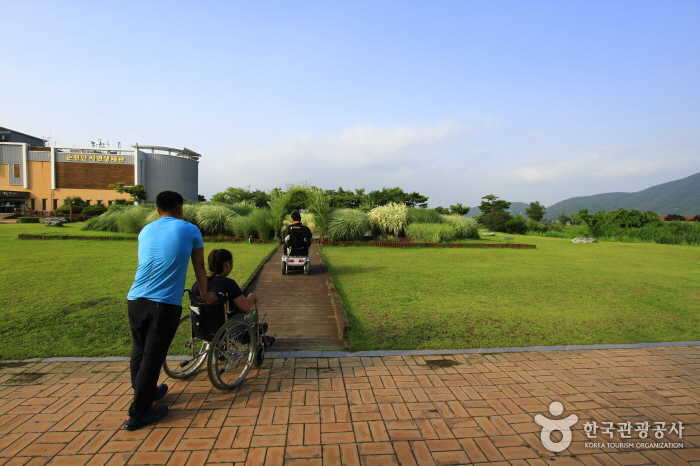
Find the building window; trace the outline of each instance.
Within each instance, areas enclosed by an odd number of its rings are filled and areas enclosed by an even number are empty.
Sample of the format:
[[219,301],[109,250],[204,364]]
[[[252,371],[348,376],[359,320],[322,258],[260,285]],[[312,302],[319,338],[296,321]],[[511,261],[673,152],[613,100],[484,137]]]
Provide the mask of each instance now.
[[30,208],[32,211],[35,210],[35,200],[36,199],[32,198],[30,200]]
[[98,205],[103,205],[103,201],[102,200],[98,200],[96,201]]
[[91,200],[85,200],[86,205],[87,205],[89,206],[91,202]]
[[16,178],[20,178],[21,176],[21,165],[19,164],[13,164],[13,176]]
[[42,199],[42,209],[40,210],[45,211],[46,211],[47,203],[47,199]]
[[110,200],[108,201],[108,205],[110,205],[111,206],[113,202],[114,201]]
[[57,199],[53,199],[52,201],[53,207],[54,212],[58,207],[58,201]]

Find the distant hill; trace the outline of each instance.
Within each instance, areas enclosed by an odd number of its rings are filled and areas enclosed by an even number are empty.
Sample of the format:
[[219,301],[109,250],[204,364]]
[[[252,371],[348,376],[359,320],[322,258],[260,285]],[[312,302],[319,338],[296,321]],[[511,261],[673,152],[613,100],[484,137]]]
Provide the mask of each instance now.
[[[529,204],[521,202],[512,202],[511,206],[508,210],[514,215],[519,215],[526,216],[525,211],[528,207]],[[477,216],[481,214],[481,212],[478,206],[475,206],[470,208],[469,212],[467,214],[468,217],[472,217]]]
[[571,198],[558,202],[547,208],[546,217],[550,219],[555,219],[561,214],[570,214],[586,208],[591,213],[599,211],[621,208],[655,212],[661,215],[671,214],[690,215],[700,214],[700,172],[688,177],[654,186],[638,192],[629,193],[625,192],[616,192]]

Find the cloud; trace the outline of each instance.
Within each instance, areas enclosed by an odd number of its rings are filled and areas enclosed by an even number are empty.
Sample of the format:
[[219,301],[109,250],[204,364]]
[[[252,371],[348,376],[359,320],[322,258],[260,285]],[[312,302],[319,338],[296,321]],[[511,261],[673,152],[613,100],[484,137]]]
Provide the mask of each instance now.
[[564,161],[553,161],[535,164],[515,169],[511,171],[508,177],[510,180],[531,183],[535,183],[555,181],[563,181],[582,178],[599,179],[621,178],[635,176],[643,176],[674,171],[682,167],[691,167],[694,163],[692,158],[686,157],[673,157],[661,159],[631,158],[620,158],[613,154],[605,155],[596,154],[585,157],[579,157]]

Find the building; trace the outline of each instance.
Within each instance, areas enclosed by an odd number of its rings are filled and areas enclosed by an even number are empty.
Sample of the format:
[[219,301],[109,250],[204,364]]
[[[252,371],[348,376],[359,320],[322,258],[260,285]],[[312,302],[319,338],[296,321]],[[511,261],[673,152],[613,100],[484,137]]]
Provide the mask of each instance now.
[[0,142],[11,142],[26,143],[32,146],[37,147],[44,147],[46,140],[15,131],[4,127],[0,127]]
[[[117,148],[94,148],[43,146],[43,140],[7,129],[8,139],[28,139],[7,141],[0,141],[0,212],[14,212],[20,210],[30,210],[39,214],[48,215],[62,205],[65,198],[79,197],[91,204],[109,205],[118,199],[131,200],[129,195],[116,192],[109,186],[118,183],[129,185],[144,185],[148,201],[154,201],[158,193],[165,190],[178,191],[187,201],[198,201],[198,166],[200,155],[186,148],[180,149],[158,146],[136,145],[129,149]],[[37,146],[27,140],[33,140],[42,142]]]

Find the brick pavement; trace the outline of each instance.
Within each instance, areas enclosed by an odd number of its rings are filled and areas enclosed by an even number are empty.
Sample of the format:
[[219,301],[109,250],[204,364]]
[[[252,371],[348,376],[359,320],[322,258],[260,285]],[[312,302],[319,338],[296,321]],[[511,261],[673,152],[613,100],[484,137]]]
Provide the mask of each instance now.
[[269,334],[276,337],[278,341],[273,349],[277,351],[300,350],[344,350],[343,342],[338,335],[338,328],[330,290],[327,285],[328,272],[320,262],[320,253],[316,245],[312,244],[310,251],[312,258],[312,272],[309,276],[299,272],[293,272],[287,275],[281,275],[281,248],[267,261],[253,285],[253,290],[258,297],[258,309],[266,316],[270,326]]
[[[127,363],[101,362],[75,363],[31,363],[18,366],[0,362],[0,464],[116,464],[357,465],[415,465],[484,463],[517,465],[570,464],[635,464],[700,465],[700,347],[659,347],[647,349],[543,352],[419,357],[414,356],[326,359],[268,359],[238,391],[225,393],[214,390],[202,372],[190,381],[174,381],[165,402],[171,406],[171,416],[162,424],[131,433],[119,429],[131,398]],[[582,426],[586,420],[684,422],[684,449],[630,450],[585,448]],[[545,414],[550,401],[563,401],[566,415],[574,412],[581,419],[574,429],[574,441],[568,449],[556,455],[545,450],[539,441],[539,427],[531,420],[534,414]]]

